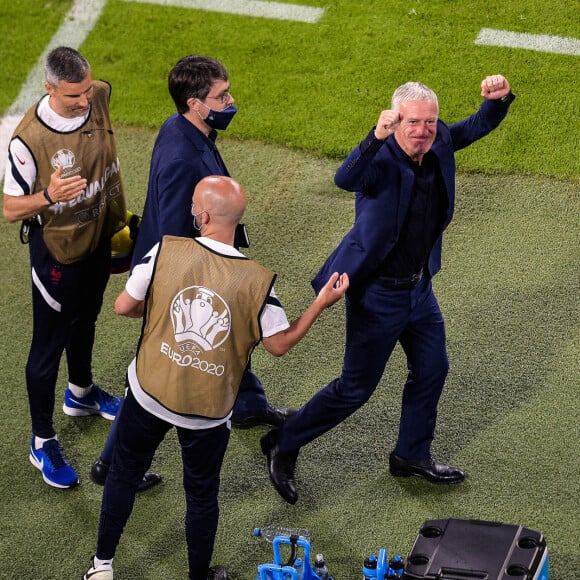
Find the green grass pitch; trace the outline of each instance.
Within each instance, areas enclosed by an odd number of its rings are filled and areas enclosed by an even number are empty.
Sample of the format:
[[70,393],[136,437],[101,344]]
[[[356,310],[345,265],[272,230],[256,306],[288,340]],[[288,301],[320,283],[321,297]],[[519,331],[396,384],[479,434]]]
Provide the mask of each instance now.
[[[487,74],[504,73],[517,97],[506,120],[492,135],[457,155],[457,213],[445,237],[444,266],[434,283],[446,319],[451,370],[440,406],[434,455],[466,469],[470,479],[458,487],[436,487],[418,479],[400,480],[388,475],[388,454],[395,440],[406,361],[397,349],[371,401],[343,424],[302,450],[297,470],[300,498],[297,506],[284,505],[269,483],[258,439],[267,430],[233,431],[222,474],[221,515],[213,562],[225,565],[235,580],[254,580],[258,565],[272,560],[270,545],[252,537],[252,528],[272,523],[310,529],[314,552],[323,552],[334,580],[357,580],[365,557],[381,548],[407,556],[422,523],[429,519],[454,517],[520,524],[544,533],[548,544],[551,580],[580,579],[579,484],[579,227],[580,209],[578,55],[478,44],[474,42],[482,28],[571,39],[580,39],[579,0],[458,1],[440,0],[301,0],[301,4],[325,9],[322,18],[313,24],[119,0],[109,0],[80,48],[92,64],[94,75],[113,84],[112,109],[131,209],[139,213],[144,201],[151,148],[158,127],[173,110],[166,86],[167,72],[179,58],[191,52],[212,55],[227,64],[239,113],[219,144],[232,175],[244,185],[250,197],[246,220],[252,240],[248,255],[278,272],[277,291],[291,318],[300,313],[312,298],[309,280],[353,222],[353,198],[333,185],[333,174],[344,157],[367,133],[399,83],[420,79],[438,92],[443,120],[456,121],[479,107],[479,83]],[[66,453],[81,476],[81,486],[64,492],[45,485],[27,458],[30,429],[24,375],[31,325],[30,286],[27,249],[18,242],[18,227],[0,221],[1,329],[0,578],[80,578],[95,548],[102,489],[89,482],[88,471],[106,439],[109,423],[99,418],[74,419],[59,412],[67,374],[62,365],[54,420]],[[171,434],[159,450],[152,467],[164,475],[164,484],[138,497],[115,560],[115,577],[121,580],[185,578],[186,564],[180,458],[175,437]],[[297,407],[340,372],[344,342],[343,304],[326,311],[301,345],[280,360],[257,348],[252,364],[273,402]],[[14,0],[0,5],[1,59],[0,115],[7,114],[37,61],[74,3],[69,0]],[[123,275],[112,277],[98,325],[94,357],[95,381],[121,395],[126,368],[133,354],[141,323],[114,316],[112,303],[126,280]]]

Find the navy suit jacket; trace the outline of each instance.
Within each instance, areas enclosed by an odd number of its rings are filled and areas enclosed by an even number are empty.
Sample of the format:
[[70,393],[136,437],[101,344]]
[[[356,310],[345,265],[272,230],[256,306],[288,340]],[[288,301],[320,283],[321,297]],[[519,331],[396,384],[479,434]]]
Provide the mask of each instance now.
[[[414,174],[392,134],[387,138],[374,157],[361,155],[360,145],[356,147],[345,160],[335,175],[335,184],[346,190],[356,192],[355,205],[355,223],[326,261],[311,283],[317,295],[333,272],[348,273],[350,280],[349,294],[359,291],[374,277],[377,270],[397,241],[408,209],[414,181]],[[484,100],[479,110],[468,118],[448,126],[442,121],[438,121],[436,138],[431,149],[438,159],[448,197],[447,212],[442,231],[446,228],[453,216],[455,197],[455,162],[454,153],[486,135],[498,126],[505,117],[515,96],[511,93],[505,103],[498,100]],[[441,269],[442,233],[435,243],[429,257],[427,274],[433,276]]]
[[218,164],[209,144],[201,132],[181,115],[176,113],[167,119],[160,129],[152,153],[147,196],[143,212],[142,224],[137,238],[131,267],[139,263],[145,254],[165,235],[193,237],[194,233],[192,224],[191,203],[194,188],[201,179],[210,175],[224,175],[224,169]]

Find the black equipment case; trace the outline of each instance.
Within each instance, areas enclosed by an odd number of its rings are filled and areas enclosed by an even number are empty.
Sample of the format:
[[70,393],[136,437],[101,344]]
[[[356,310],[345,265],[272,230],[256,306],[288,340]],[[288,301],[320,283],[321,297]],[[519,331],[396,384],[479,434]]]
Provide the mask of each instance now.
[[548,580],[548,557],[545,539],[541,533],[516,525],[475,520],[448,519],[426,521],[419,532],[405,565],[403,579],[436,580]]

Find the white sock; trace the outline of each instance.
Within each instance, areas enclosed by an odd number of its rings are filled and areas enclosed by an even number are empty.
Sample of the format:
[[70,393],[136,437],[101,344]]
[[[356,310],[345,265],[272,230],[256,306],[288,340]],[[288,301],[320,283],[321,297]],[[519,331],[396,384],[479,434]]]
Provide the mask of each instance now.
[[80,387],[69,382],[68,387],[72,393],[76,398],[83,398],[87,396],[91,393],[93,386],[88,387],[84,388]]
[[103,566],[107,565],[112,566],[112,563],[113,559],[108,559],[102,560],[94,556],[93,562],[94,566],[94,568],[98,568],[99,566]]
[[47,439],[44,439],[37,436],[35,436],[34,445],[36,450],[41,449],[46,442],[52,439],[58,440],[58,438],[56,434],[55,436]]

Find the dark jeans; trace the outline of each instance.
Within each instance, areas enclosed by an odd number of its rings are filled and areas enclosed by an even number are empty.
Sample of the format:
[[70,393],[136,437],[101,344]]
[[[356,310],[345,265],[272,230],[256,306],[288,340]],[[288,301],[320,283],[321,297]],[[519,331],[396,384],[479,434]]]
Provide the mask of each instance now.
[[408,375],[404,388],[398,439],[395,452],[408,459],[427,459],[430,455],[430,448],[434,435],[438,403],[448,371],[444,320],[428,277],[424,277],[415,288],[408,290],[387,289],[376,283],[369,285],[361,296],[348,297],[346,303],[346,344],[342,374],[317,393],[294,415],[288,418],[280,429],[279,442],[281,453],[294,454],[303,446],[334,427],[360,408],[372,395],[384,372],[386,364],[397,342],[401,344],[407,357]]
[[[140,406],[129,389],[124,402],[122,414],[119,416],[113,461],[107,477],[103,494],[96,555],[103,560],[113,558],[125,526],[132,512],[138,483],[150,466],[155,451],[173,425],[154,416]],[[176,427],[182,453],[183,469],[183,484],[186,500],[185,528],[187,544],[190,580],[206,580],[213,550],[219,515],[218,498],[221,468],[231,432],[227,422],[217,428],[193,430]]]

